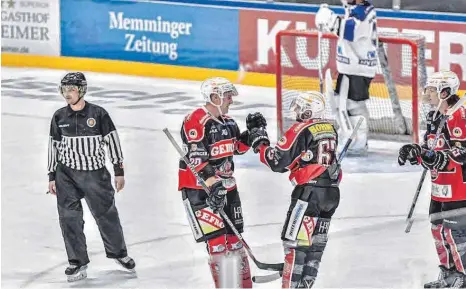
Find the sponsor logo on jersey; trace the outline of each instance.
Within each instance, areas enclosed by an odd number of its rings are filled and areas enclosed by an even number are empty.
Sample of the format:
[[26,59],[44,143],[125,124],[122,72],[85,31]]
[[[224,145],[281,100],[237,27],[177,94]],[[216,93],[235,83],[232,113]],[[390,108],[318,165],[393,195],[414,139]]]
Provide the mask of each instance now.
[[288,139],[284,136],[281,138],[280,139],[278,142],[278,145],[282,146],[282,145],[286,144],[287,140]]
[[337,55],[336,58],[337,61],[345,64],[350,64],[350,59],[348,57],[340,56],[342,55]]
[[441,198],[452,198],[452,190],[451,185],[442,185],[434,183],[432,183],[431,192],[432,196],[438,197]]
[[87,125],[92,128],[93,127],[96,125],[96,120],[94,118],[91,118],[87,119]]
[[214,126],[212,126],[209,132],[211,134],[213,134],[218,133],[218,129]]
[[334,130],[332,125],[328,123],[317,123],[319,124],[314,124],[309,127],[309,131],[314,135],[316,135],[326,133],[334,133]]
[[302,153],[301,158],[304,161],[308,162],[312,160],[313,156],[313,154],[311,150],[307,150],[306,152]]
[[197,133],[196,129],[190,129],[188,133],[191,138],[196,138],[198,134]]
[[453,135],[456,137],[461,137],[462,135],[462,129],[458,127],[455,127],[453,130]]
[[359,59],[359,62],[357,62],[361,65],[365,65],[370,67],[378,65],[377,64],[377,60],[363,59]]
[[434,142],[435,135],[432,135],[432,134],[428,136],[427,144],[429,148],[437,149],[441,149],[445,147],[446,142],[443,134],[440,135],[438,140],[437,141],[436,145],[434,146],[433,142]]
[[212,158],[221,158],[223,157],[232,156],[234,152],[235,147],[233,142],[231,138],[227,140],[223,140],[212,145],[210,150]]
[[62,124],[57,126],[61,127],[60,128],[64,127],[68,127],[71,125],[69,124]]
[[191,151],[196,151],[198,149],[197,144],[191,144]]

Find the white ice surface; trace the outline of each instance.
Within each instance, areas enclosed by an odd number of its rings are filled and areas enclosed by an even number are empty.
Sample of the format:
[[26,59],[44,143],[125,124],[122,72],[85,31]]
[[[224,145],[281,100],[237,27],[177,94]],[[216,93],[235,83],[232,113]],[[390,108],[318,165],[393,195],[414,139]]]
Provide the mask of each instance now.
[[[85,230],[90,258],[87,280],[79,284],[68,284],[63,273],[67,262],[57,216],[55,196],[45,194],[47,187],[47,149],[50,118],[55,110],[65,105],[55,87],[66,71],[10,68],[2,67],[2,179],[1,194],[2,216],[2,285],[6,288],[66,288],[70,287],[145,288],[213,288],[206,260],[205,246],[194,242],[185,215],[177,185],[178,155],[161,130],[167,126],[177,138],[180,125],[185,113],[201,103],[198,82],[88,73],[89,93],[86,99],[102,105],[109,111],[119,131],[125,157],[126,188],[116,195],[116,201],[124,231],[129,253],[137,262],[137,276],[124,272],[112,261],[106,258],[98,230],[92,217],[85,206]],[[426,214],[429,198],[425,182],[416,212],[417,218],[410,234],[404,233],[406,215],[422,170],[415,167],[398,167],[396,160],[399,143],[371,141],[369,158],[347,158],[343,163],[344,176],[341,186],[341,202],[331,224],[329,242],[324,254],[316,287],[321,288],[413,288],[437,276],[437,259]],[[260,163],[256,155],[249,151],[246,155],[237,157],[236,175],[242,200],[245,223],[245,238],[260,261],[281,262],[283,258],[280,237],[281,227],[288,207],[291,188],[286,176],[273,173]],[[275,139],[275,94],[273,89],[239,86],[239,104],[230,114],[239,120],[240,126],[244,128],[244,119],[249,112],[260,110],[266,117],[269,124],[271,137]],[[280,288],[280,281],[256,286],[264,288]],[[176,101],[165,93],[175,93],[186,98],[182,101]],[[251,261],[252,272],[259,274],[269,273],[256,269]]]

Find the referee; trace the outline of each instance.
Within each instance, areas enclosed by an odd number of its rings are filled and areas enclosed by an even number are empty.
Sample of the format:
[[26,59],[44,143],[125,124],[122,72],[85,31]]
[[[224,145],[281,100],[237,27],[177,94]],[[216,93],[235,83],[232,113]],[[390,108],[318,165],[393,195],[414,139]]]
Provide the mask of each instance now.
[[63,236],[69,264],[65,271],[68,281],[76,281],[87,277],[86,271],[89,260],[84,232],[83,210],[80,199],[84,198],[98,226],[104,245],[107,257],[112,258],[125,268],[133,271],[135,264],[134,260],[127,255],[127,250],[117,208],[114,199],[114,190],[112,186],[110,174],[105,166],[105,154],[104,147],[107,146],[109,157],[114,166],[115,178],[115,185],[117,192],[123,189],[125,183],[123,165],[123,156],[117,131],[107,111],[101,107],[87,102],[83,98],[87,90],[87,83],[83,72],[67,73],[62,80],[59,89],[61,95],[65,98],[68,105],[56,111],[51,121],[48,160],[49,184],[49,192],[57,196],[57,202],[59,221]]

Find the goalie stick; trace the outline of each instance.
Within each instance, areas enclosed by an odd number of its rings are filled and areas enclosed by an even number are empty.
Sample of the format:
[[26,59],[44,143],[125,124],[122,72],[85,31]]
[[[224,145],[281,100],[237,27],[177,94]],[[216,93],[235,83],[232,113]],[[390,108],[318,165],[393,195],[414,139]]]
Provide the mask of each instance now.
[[[355,127],[352,132],[351,136],[350,137],[346,142],[340,154],[337,159],[337,163],[339,166],[346,155],[346,153],[353,140],[356,136],[356,134],[364,118],[360,117]],[[280,271],[269,275],[261,276],[253,276],[251,280],[255,283],[266,283],[279,279],[282,275],[282,271]]]
[[[427,173],[428,169],[424,168],[419,182],[410,207],[406,220],[407,224],[405,229],[405,233],[409,233],[413,224],[414,220],[413,214],[414,214],[415,207],[417,203],[418,198]],[[437,129],[435,137],[429,152],[430,154],[434,151],[442,130],[449,117],[461,107],[465,104],[466,98],[463,97],[452,107],[449,109],[443,117]]]
[[[232,222],[226,214],[222,208],[219,212],[222,217],[226,222],[233,232],[243,245],[247,252],[249,256],[254,262],[258,268],[263,270],[278,271],[282,271],[284,263],[271,264],[260,262],[256,259],[251,249],[242,236],[238,231]],[[210,191],[205,182],[199,175],[196,171],[194,166],[189,161],[186,155],[177,143],[167,128],[164,128],[163,131],[165,134],[189,168],[197,180],[201,185],[207,194],[210,195]]]

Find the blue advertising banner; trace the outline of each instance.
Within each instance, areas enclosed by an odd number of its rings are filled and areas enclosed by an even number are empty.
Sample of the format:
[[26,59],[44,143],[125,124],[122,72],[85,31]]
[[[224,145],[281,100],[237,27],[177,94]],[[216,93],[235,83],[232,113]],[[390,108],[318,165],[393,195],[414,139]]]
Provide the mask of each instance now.
[[67,0],[61,2],[61,56],[84,57],[132,61],[233,70],[237,70],[239,65],[239,35],[238,14],[237,10],[167,4],[137,1]]

